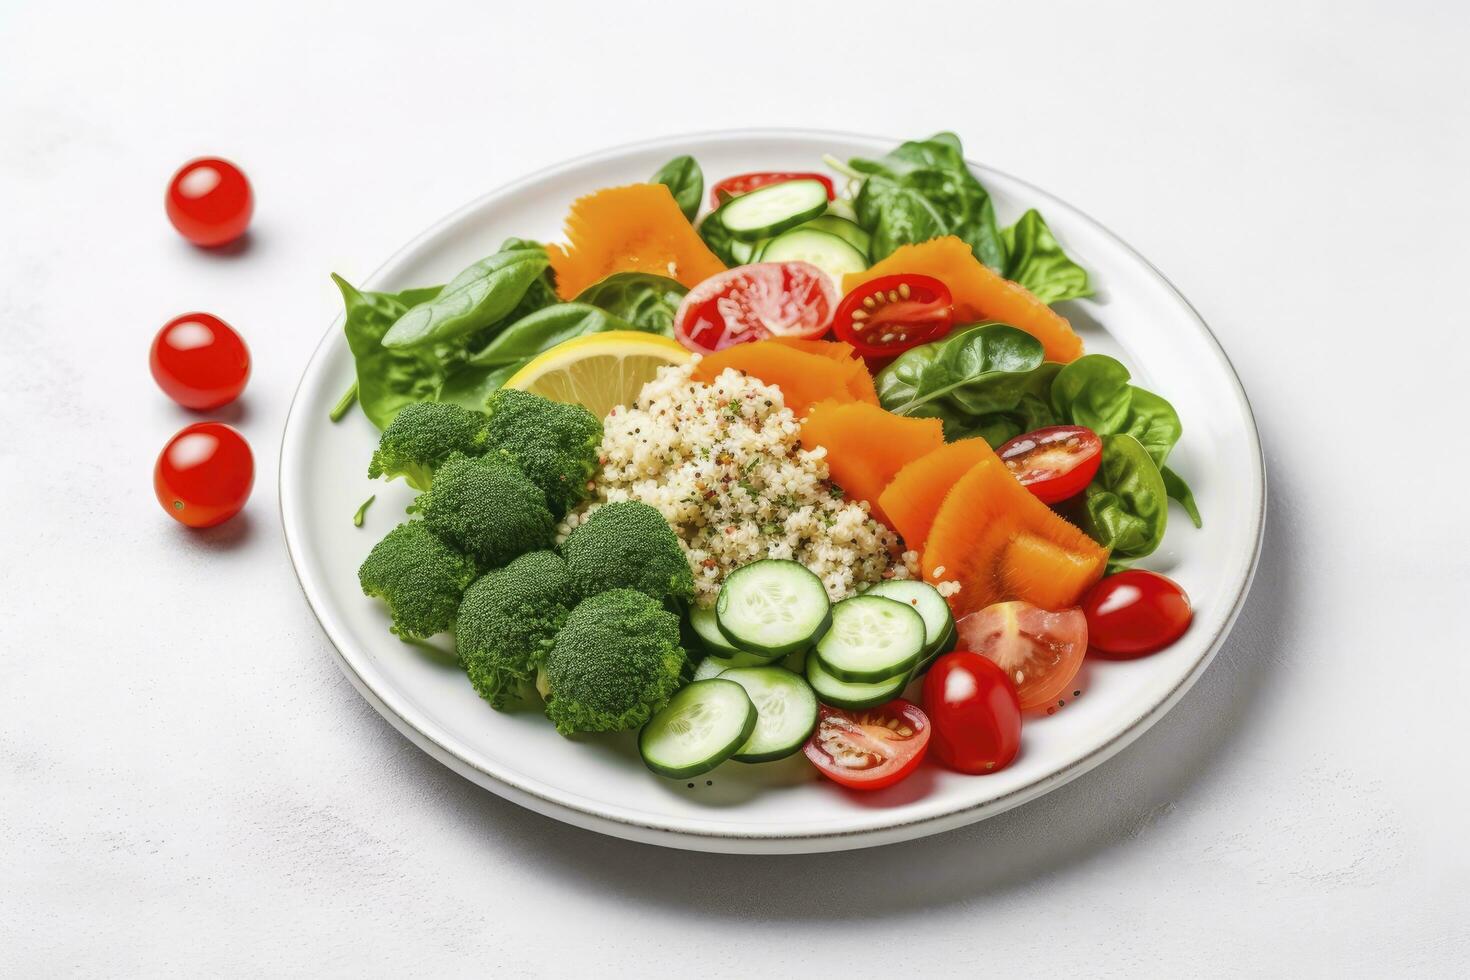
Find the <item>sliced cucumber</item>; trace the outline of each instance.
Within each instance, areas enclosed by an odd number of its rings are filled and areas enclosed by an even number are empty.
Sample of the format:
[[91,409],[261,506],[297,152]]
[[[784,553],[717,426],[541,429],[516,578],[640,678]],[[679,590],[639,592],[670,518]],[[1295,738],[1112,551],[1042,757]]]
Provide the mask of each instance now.
[[933,586],[925,582],[910,579],[884,581],[870,588],[863,594],[880,596],[909,604],[919,613],[925,624],[926,647],[917,670],[922,671],[936,658],[954,649],[957,641],[956,625],[947,602]]
[[734,646],[745,652],[773,660],[810,647],[826,630],[830,623],[831,605],[821,580],[798,562],[781,559],[764,559],[744,566],[729,575],[722,586],[716,605],[719,629]]
[[832,213],[829,207],[829,212],[810,220],[800,227],[829,233],[845,240],[866,257],[870,256],[871,238],[869,233],[853,221]]
[[706,773],[726,760],[744,745],[755,729],[757,718],[755,706],[742,685],[722,678],[713,678],[692,683],[675,693],[668,703],[644,726],[639,735],[639,752],[646,766],[655,773],[673,778],[685,778]]
[[845,240],[834,234],[806,227],[801,227],[776,236],[762,249],[761,262],[804,261],[816,266],[841,283],[843,275],[864,271],[868,266],[866,256]]
[[853,710],[873,707],[898,697],[907,685],[911,673],[905,672],[888,680],[872,683],[856,683],[840,681],[824,670],[817,656],[809,656],[806,663],[805,676],[820,701],[831,706]]
[[824,213],[828,204],[825,187],[820,181],[806,179],[787,181],[762,187],[734,199],[723,206],[718,213],[723,225],[735,238],[751,242],[778,234]]
[[732,656],[727,657],[710,654],[704,657],[695,668],[692,680],[697,681],[715,677],[730,669],[762,666],[768,664],[770,660],[735,650]]
[[690,608],[688,616],[690,625],[708,652],[723,657],[728,657],[739,652],[720,631],[714,607],[700,607],[696,605]]
[[737,263],[742,265],[751,263],[755,261],[762,243],[733,240],[730,245],[730,253]]
[[838,602],[831,612],[831,627],[816,645],[815,652],[824,670],[840,681],[874,683],[894,678],[906,673],[919,662],[926,649],[925,621],[911,605],[888,598],[865,594]]
[[771,761],[789,756],[800,750],[817,725],[818,703],[812,689],[802,677],[782,667],[764,667],[736,668],[726,671],[720,678],[741,684],[755,706],[757,714],[756,725],[750,737],[732,757],[735,761],[751,763]]

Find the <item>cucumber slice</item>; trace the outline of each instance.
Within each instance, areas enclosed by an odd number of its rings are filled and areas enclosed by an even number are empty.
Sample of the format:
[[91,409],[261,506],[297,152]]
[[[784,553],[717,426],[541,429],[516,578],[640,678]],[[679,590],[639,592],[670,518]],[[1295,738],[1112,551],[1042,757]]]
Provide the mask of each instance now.
[[872,683],[855,683],[840,681],[824,670],[818,657],[808,656],[806,664],[805,676],[821,702],[834,707],[854,710],[872,707],[885,703],[900,695],[910,680],[910,673],[906,672],[888,680]]
[[733,240],[730,245],[730,253],[739,265],[749,264],[755,261],[762,245],[762,242],[749,242],[737,240]]
[[692,680],[697,681],[715,677],[730,669],[763,666],[771,662],[765,658],[758,657],[736,650],[733,655],[727,657],[710,654],[704,657],[695,668]]
[[716,767],[743,746],[755,729],[757,718],[755,707],[742,685],[718,677],[692,683],[675,693],[670,700],[641,730],[638,741],[640,754],[646,766],[654,772],[672,778],[683,778],[702,774]]
[[798,562],[781,559],[764,559],[744,566],[729,575],[722,586],[716,605],[718,626],[728,640],[742,651],[772,660],[809,647],[827,630],[830,623],[831,605],[821,580]]
[[939,656],[954,649],[957,641],[956,626],[948,603],[932,585],[918,580],[888,580],[873,586],[863,594],[880,596],[909,604],[919,613],[925,624],[926,647],[916,672],[922,671]]
[[707,652],[723,657],[729,657],[739,652],[720,631],[714,607],[691,606],[688,615],[690,626],[705,646]]
[[865,594],[841,601],[831,611],[831,627],[816,645],[816,657],[826,672],[841,681],[870,683],[879,682],[905,674],[920,661],[926,649],[925,621],[911,605],[888,598]]
[[871,237],[869,233],[853,221],[832,213],[829,207],[829,212],[810,220],[800,227],[829,233],[845,240],[866,257],[870,256],[871,244]]
[[818,716],[818,701],[812,689],[802,677],[782,667],[770,666],[730,669],[720,677],[741,685],[756,707],[757,721],[751,736],[732,757],[736,761],[750,763],[771,761],[787,757],[800,750],[815,728]]
[[737,239],[751,242],[778,234],[824,213],[827,207],[826,187],[820,182],[815,180],[793,180],[762,187],[729,201],[718,212],[726,230]]
[[804,226],[773,237],[761,253],[761,262],[805,261],[813,264],[841,283],[843,275],[864,271],[868,266],[866,255],[838,235]]

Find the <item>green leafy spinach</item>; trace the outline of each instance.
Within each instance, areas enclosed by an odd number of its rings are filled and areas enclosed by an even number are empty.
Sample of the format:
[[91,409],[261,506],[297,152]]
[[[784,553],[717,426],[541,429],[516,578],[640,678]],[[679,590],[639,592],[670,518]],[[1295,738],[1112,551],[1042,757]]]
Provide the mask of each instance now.
[[452,342],[496,323],[513,312],[550,264],[545,249],[536,243],[513,239],[507,247],[463,270],[434,296],[413,306],[402,314],[382,339],[382,346],[394,349],[411,349]]
[[1167,494],[1160,471],[1143,445],[1126,432],[1103,435],[1102,461],[1097,474],[1083,493],[1083,529],[1099,543],[1110,548],[1112,560],[1132,560],[1151,554],[1163,539],[1167,520]]
[[1093,295],[1087,272],[1067,256],[1037,210],[1026,211],[1017,223],[1000,231],[1006,254],[1005,277],[1022,285],[1047,304]]
[[635,272],[614,273],[589,287],[576,297],[576,302],[598,307],[626,321],[637,329],[672,337],[675,316],[688,289],[673,279],[649,273]]
[[671,159],[652,176],[652,182],[662,184],[668,187],[686,218],[692,222],[698,213],[704,189],[704,180],[701,168],[692,156],[682,155]]

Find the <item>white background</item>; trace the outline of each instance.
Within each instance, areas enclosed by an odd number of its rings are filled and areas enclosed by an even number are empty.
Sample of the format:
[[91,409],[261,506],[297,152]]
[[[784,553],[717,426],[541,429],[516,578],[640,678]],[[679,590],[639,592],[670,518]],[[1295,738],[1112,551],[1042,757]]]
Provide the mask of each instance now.
[[[789,975],[797,970],[908,975],[1115,974],[1453,975],[1470,953],[1470,845],[1466,844],[1470,545],[1464,508],[1470,140],[1465,8],[1444,2],[1157,4],[1042,3],[396,4],[0,3],[0,974]],[[1270,518],[1257,584],[1232,638],[1193,693],[1128,751],[1049,797],[965,830],[879,850],[810,857],[719,857],[660,850],[576,831],[507,804],[443,769],[390,729],[342,678],[290,572],[276,516],[276,451],[289,398],[304,363],[339,307],[329,270],[358,281],[432,220],[520,173],[614,143],[704,128],[817,125],[906,137],[954,128],[973,156],[1038,183],[1094,215],[1151,258],[1196,304],[1232,356],[1255,406],[1270,466]],[[257,450],[257,488],[244,518],[202,534],[172,524],[154,503],[149,469],[168,435],[193,418],[161,396],[146,371],[147,342],[164,320],[192,308],[215,311],[244,332],[256,370],[243,402],[217,415],[240,425]],[[225,256],[192,250],[165,223],[161,197],[172,169],[201,152],[234,158],[253,180],[259,207],[248,246]]]

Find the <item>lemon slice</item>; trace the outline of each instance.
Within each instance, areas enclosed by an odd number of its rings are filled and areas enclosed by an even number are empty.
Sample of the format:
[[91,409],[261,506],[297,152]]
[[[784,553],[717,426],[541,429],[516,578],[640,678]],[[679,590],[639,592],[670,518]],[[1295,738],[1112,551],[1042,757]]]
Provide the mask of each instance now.
[[602,419],[615,407],[631,403],[645,384],[654,378],[659,367],[689,363],[692,356],[688,350],[670,338],[634,331],[611,331],[584,336],[565,342],[536,357],[506,382],[506,387],[529,391],[556,401],[581,404]]

